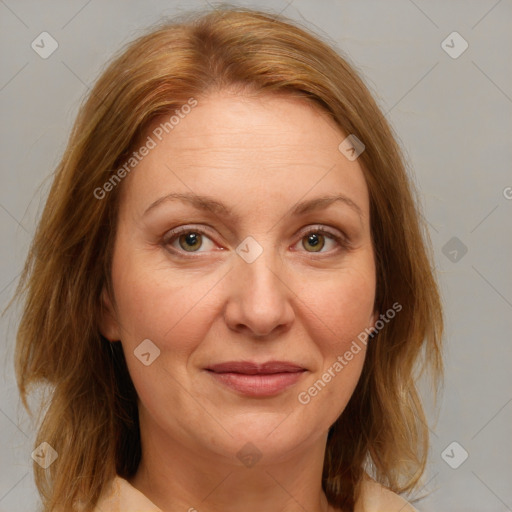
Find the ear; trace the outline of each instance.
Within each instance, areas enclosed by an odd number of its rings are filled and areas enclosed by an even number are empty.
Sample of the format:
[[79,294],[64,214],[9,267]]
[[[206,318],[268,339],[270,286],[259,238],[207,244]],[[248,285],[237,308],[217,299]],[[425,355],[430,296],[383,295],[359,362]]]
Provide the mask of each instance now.
[[99,328],[102,335],[107,339],[112,342],[120,340],[120,331],[114,308],[113,308],[111,299],[105,287],[104,287],[101,294],[101,313],[99,321]]

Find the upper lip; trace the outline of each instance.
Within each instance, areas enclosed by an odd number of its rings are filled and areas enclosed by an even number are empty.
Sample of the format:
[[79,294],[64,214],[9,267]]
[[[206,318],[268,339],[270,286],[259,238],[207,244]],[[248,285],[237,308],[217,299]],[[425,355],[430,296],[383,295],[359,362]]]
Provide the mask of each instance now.
[[298,364],[284,361],[270,361],[263,363],[257,363],[249,361],[230,361],[209,366],[205,369],[218,373],[236,373],[253,375],[262,374],[266,374],[289,373],[303,371],[306,369]]

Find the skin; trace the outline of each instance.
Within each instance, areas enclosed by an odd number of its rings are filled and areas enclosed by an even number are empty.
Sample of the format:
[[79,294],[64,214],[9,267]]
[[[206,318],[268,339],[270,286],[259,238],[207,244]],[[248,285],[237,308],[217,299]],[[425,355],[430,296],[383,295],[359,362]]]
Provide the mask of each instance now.
[[[379,314],[373,309],[376,287],[374,254],[370,232],[368,191],[359,161],[349,161],[337,148],[345,136],[328,116],[300,100],[285,96],[253,95],[224,91],[198,99],[198,104],[124,179],[112,267],[115,302],[103,295],[107,313],[101,321],[102,332],[110,341],[121,341],[138,396],[143,455],[139,469],[130,482],[162,510],[235,511],[331,511],[320,484],[328,429],[343,411],[360,377],[366,346],[305,406],[298,401],[298,394],[313,385],[365,328],[372,328]],[[219,383],[204,368],[209,365],[232,360],[281,360],[295,362],[308,369],[293,386],[272,397],[247,397]],[[163,201],[143,214],[152,203],[172,192],[207,195],[230,206],[236,218],[197,210],[182,201]],[[341,193],[358,206],[360,214],[343,202],[332,203],[328,208],[293,217],[289,212],[299,201]],[[234,251],[247,236],[254,237],[264,252],[249,264]],[[169,241],[169,232],[179,226],[189,226],[191,232],[205,231],[193,252],[187,252],[185,236]],[[345,248],[327,235],[318,234],[321,250],[308,243],[307,232],[321,225],[350,240]],[[147,367],[133,353],[144,339],[151,339],[161,354]],[[246,467],[235,454],[250,441],[262,456],[253,467]],[[157,119],[142,140],[164,119]]]

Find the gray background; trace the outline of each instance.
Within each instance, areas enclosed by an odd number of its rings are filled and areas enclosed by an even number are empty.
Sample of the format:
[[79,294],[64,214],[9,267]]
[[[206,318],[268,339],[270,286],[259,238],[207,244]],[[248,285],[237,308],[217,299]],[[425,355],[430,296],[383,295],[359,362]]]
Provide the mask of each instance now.
[[[510,217],[512,212],[511,132],[512,118],[512,4],[509,0],[455,1],[427,0],[353,1],[275,0],[233,3],[247,6],[271,8],[306,26],[342,50],[357,67],[398,134],[420,191],[433,245],[446,313],[446,383],[438,415],[429,412],[432,436],[431,454],[424,487],[414,497],[428,495],[415,506],[421,511],[512,511],[512,388],[511,384],[512,252]],[[0,101],[3,118],[1,135],[0,252],[2,264],[0,275],[0,307],[4,308],[12,294],[50,182],[50,176],[64,149],[79,104],[113,52],[163,15],[172,15],[194,7],[208,7],[207,2],[93,0],[48,2],[0,0],[0,37],[2,56],[0,75]],[[15,309],[1,318],[0,433],[0,511],[35,511],[38,499],[30,469],[34,427],[19,403],[12,366],[13,350],[18,313]],[[42,31],[48,31],[60,46],[48,59],[42,59],[30,46]],[[455,30],[470,44],[458,58],[451,58],[440,44]],[[454,52],[461,48],[460,41],[447,39]],[[461,462],[464,449],[470,456],[456,469],[449,467]],[[454,440],[459,444],[453,447],[442,453]]]

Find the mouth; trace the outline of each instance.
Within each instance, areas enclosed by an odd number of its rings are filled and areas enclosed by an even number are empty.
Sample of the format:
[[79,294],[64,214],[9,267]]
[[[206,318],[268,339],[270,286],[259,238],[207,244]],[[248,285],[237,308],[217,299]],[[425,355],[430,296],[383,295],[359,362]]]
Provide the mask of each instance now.
[[307,372],[306,368],[294,363],[283,361],[271,361],[264,363],[256,363],[248,361],[231,361],[210,366],[206,368],[210,375],[219,383],[243,395],[257,397],[273,396],[278,394],[296,383]]

